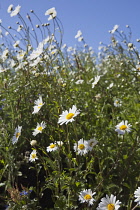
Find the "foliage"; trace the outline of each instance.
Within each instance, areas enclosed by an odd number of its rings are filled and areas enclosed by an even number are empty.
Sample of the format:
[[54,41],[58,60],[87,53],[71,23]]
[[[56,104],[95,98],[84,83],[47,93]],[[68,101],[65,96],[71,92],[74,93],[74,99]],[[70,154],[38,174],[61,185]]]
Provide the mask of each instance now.
[[[1,203],[9,205],[11,209],[96,209],[102,196],[114,194],[122,203],[120,209],[134,209],[134,192],[140,183],[139,162],[140,154],[140,99],[139,101],[140,88],[139,84],[140,80],[139,53],[135,46],[131,42],[131,37],[126,35],[118,30],[111,32],[111,42],[108,46],[102,45],[98,54],[94,53],[91,47],[86,44],[83,37],[81,39],[81,44],[79,48],[72,48],[62,45],[63,30],[59,19],[55,16],[49,23],[37,25],[31,32],[19,12],[18,14],[19,20],[18,24],[21,28],[20,32],[17,32],[21,39],[19,44],[17,39],[12,35],[12,28],[9,28],[9,39],[2,35],[4,42],[1,46],[0,73],[0,87],[1,91],[0,95],[1,119],[0,150],[0,175]],[[87,141],[91,139],[95,139],[99,142],[94,146],[92,150],[83,155],[78,154],[74,149],[74,145],[82,138]],[[74,104],[80,112],[74,119],[74,121],[67,124],[59,125],[58,120],[63,111],[70,109]],[[78,199],[80,192],[85,189],[90,189],[96,193],[94,197],[96,201],[94,202],[92,207],[88,206],[86,202],[82,203]],[[115,131],[115,126],[125,119],[131,126],[131,132],[120,135]],[[39,109],[37,113],[33,114],[34,102],[41,96],[44,104]],[[33,137],[33,131],[36,127],[37,123],[45,122],[46,126],[42,131]],[[22,126],[21,134],[14,145],[12,141],[15,130],[18,126]],[[48,152],[47,149],[51,143],[57,145],[57,150]],[[36,150],[37,159],[31,162],[30,155],[33,150]],[[122,104],[119,107],[114,105],[115,100],[120,100]],[[37,29],[42,35],[42,41],[39,42]],[[28,20],[33,28],[32,18],[28,14]],[[34,11],[30,13],[38,18]],[[99,76],[99,81],[95,81],[97,76]],[[1,24],[2,30],[6,29]]]

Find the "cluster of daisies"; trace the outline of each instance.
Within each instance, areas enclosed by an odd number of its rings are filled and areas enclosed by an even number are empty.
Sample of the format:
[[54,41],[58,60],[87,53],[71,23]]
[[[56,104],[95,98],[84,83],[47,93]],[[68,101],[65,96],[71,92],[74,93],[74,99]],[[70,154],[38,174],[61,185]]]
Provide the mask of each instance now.
[[[79,155],[84,155],[86,154],[93,149],[93,145],[94,146],[99,142],[94,138],[89,140],[85,140],[82,138],[76,143],[74,143],[73,149]],[[111,194],[111,196],[106,195],[106,197],[102,198],[97,208],[97,210],[106,210],[104,209],[111,210],[115,210],[119,209],[121,203],[118,199],[117,201],[115,196]],[[74,104],[68,111],[63,111],[59,118],[58,122],[60,125],[67,124],[74,121],[76,119],[74,119],[80,112]],[[93,205],[94,201],[96,200],[92,197],[96,194],[94,191],[93,193],[91,189],[85,189],[79,193],[79,201],[82,203],[87,203],[88,206]],[[131,132],[131,125],[127,123],[129,122],[126,120],[121,122],[115,126],[115,131],[119,134],[123,135],[126,132]],[[39,99],[35,100],[34,111],[31,113],[34,114],[38,113],[41,108],[45,103],[43,103],[42,96],[39,96]],[[63,145],[63,142],[59,141],[61,142],[55,142],[50,144],[46,149],[47,153],[48,152],[56,151],[59,147]],[[42,133],[43,129],[46,127],[46,123],[42,121],[40,124],[38,123],[32,134],[35,136],[39,133]],[[12,143],[15,144],[18,140],[18,139],[21,134],[21,132],[22,126],[18,126],[15,130],[15,133],[12,139]],[[137,205],[140,205],[140,187],[134,192],[135,202],[137,202]],[[32,162],[38,159],[37,155],[37,151],[35,149],[31,152],[29,160],[30,161]],[[32,140],[31,144],[32,146],[36,144],[36,140]],[[118,101],[114,102],[120,106],[121,106],[121,102]]]
[[[97,210],[118,210],[120,208],[121,202],[118,200],[116,200],[116,195],[115,197],[112,193],[110,196],[110,198],[107,194],[106,197],[101,198],[101,200],[99,204],[98,205]],[[88,207],[89,206],[93,205],[96,200],[92,197],[96,194],[96,192],[92,192],[92,190],[90,189],[86,189],[82,191],[79,194],[79,201],[82,203],[87,203]],[[137,203],[135,207],[133,209],[139,205],[140,205],[140,187],[139,187],[135,190],[134,195],[136,204]]]

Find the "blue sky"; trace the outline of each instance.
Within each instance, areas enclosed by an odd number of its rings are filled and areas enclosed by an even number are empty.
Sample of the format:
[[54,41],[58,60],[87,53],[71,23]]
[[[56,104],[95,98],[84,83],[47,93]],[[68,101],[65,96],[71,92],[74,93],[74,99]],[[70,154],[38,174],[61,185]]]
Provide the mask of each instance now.
[[[0,18],[3,22],[3,25],[7,27],[7,26],[11,25],[17,21],[17,17],[12,17],[7,13],[7,9],[10,4],[16,6],[19,4],[21,7],[21,15],[26,18],[26,14],[31,12],[30,11],[32,8],[40,18],[41,18],[42,22],[47,22],[47,16],[44,15],[46,11],[52,7],[56,8],[58,18],[60,19],[63,25],[64,29],[64,34],[63,43],[65,43],[69,46],[74,46],[79,44],[77,40],[74,38],[78,30],[81,30],[83,34],[85,40],[88,45],[92,46],[95,51],[97,50],[100,42],[107,44],[109,44],[110,40],[110,34],[107,32],[112,29],[115,24],[119,25],[120,30],[127,31],[126,26],[127,24],[131,27],[133,35],[132,36],[132,41],[134,41],[140,37],[140,0],[4,0],[0,2]],[[34,24],[39,24],[36,20]]]

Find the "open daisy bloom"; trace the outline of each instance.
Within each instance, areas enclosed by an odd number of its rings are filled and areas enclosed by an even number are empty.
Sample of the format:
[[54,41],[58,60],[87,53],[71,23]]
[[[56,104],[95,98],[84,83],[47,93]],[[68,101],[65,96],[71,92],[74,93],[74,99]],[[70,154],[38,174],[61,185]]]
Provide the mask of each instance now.
[[34,111],[33,110],[32,114],[38,113],[38,112],[44,104],[42,100],[42,96],[40,96],[39,99],[35,100],[34,104],[35,102]]
[[41,124],[37,123],[37,126],[35,130],[34,128],[34,132],[32,133],[35,137],[38,133],[42,133],[42,130],[46,127],[46,123],[42,121]]
[[15,130],[15,131],[14,135],[12,139],[12,143],[15,144],[18,140],[18,139],[21,134],[21,132],[22,126],[18,126]]
[[136,197],[135,202],[138,202],[138,205],[140,205],[140,188],[139,186],[137,190],[135,190],[134,195],[135,199]]
[[36,153],[37,153],[36,150],[33,150],[30,155],[29,161],[32,162],[38,159]]
[[76,142],[74,145],[74,150],[76,153],[77,151],[79,155],[86,155],[84,154],[88,153],[89,149],[88,150],[89,146],[88,148],[88,142],[86,140],[80,139],[77,144]]
[[122,101],[118,99],[117,98],[114,102],[114,106],[117,107],[123,106],[122,105]]
[[104,197],[102,198],[100,203],[99,204],[97,208],[97,210],[118,210],[120,206],[121,203],[118,199],[116,202],[116,196],[115,196],[111,194],[110,198],[107,194],[106,197]]
[[93,195],[97,194],[94,192],[94,193],[90,190],[92,189],[87,189],[82,191],[81,191],[79,195],[79,200],[81,203],[85,203],[85,202],[89,205],[87,206],[93,205],[94,201],[95,203],[95,198],[94,200]]
[[115,131],[119,133],[117,134],[125,134],[125,132],[129,132],[127,133],[131,132],[131,126],[133,125],[128,124],[128,123],[127,119],[126,121],[122,121],[122,122],[115,126],[116,127]]
[[58,149],[58,145],[57,147],[56,143],[51,143],[47,148],[47,152],[57,151],[56,150]]
[[74,117],[76,117],[80,112],[80,110],[77,110],[76,106],[74,105],[73,104],[72,108],[68,109],[70,110],[68,112],[67,110],[62,112],[62,114],[61,114],[59,119],[58,122],[60,125],[64,124],[64,123],[68,124],[66,123],[74,121]]

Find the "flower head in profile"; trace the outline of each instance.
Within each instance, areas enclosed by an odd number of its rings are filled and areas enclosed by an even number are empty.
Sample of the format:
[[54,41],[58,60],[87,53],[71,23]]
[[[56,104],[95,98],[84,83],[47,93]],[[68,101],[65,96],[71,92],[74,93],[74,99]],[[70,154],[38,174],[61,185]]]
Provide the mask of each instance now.
[[131,126],[133,125],[128,124],[128,121],[126,120],[124,121],[123,121],[117,125],[114,127],[116,127],[115,131],[119,133],[117,134],[125,134],[125,132],[129,132],[127,133],[131,132]]
[[50,152],[55,151],[59,148],[58,147],[56,143],[51,143],[47,148],[47,150],[46,148],[47,152]]
[[15,7],[15,10],[12,10],[11,14],[9,15],[12,17],[17,15],[20,11],[21,5],[20,7],[19,5]]
[[37,123],[37,126],[35,130],[34,128],[34,132],[32,133],[35,137],[38,133],[42,133],[42,130],[46,127],[46,123],[42,121],[41,124]]
[[74,151],[78,153],[79,155],[83,155],[87,154],[89,150],[88,141],[81,139],[77,142],[79,143],[75,143],[74,146]]
[[96,84],[97,84],[100,79],[100,76],[96,76],[94,82],[92,84],[92,88],[94,88]]
[[18,126],[15,130],[14,137],[13,135],[12,142],[13,144],[17,143],[18,139],[21,134],[21,132],[22,126]]
[[140,187],[137,188],[139,189],[136,189],[134,193],[134,197],[136,198],[135,201],[136,203],[137,201],[139,206],[140,204]]
[[116,99],[115,101],[114,99],[114,105],[115,107],[119,107],[122,106],[122,101],[120,99]]
[[62,112],[62,114],[61,114],[59,119],[58,122],[60,125],[64,124],[64,123],[68,124],[66,123],[74,121],[74,117],[76,117],[80,112],[80,110],[77,110],[76,106],[74,105],[73,104],[72,108],[68,109],[70,110],[68,112],[67,110]]
[[36,150],[33,150],[30,155],[29,160],[31,162],[33,162],[38,159]]
[[91,189],[88,189],[81,191],[79,195],[79,201],[82,203],[86,203],[89,205],[87,206],[93,205],[94,201],[95,203],[95,198],[94,200],[93,195],[97,194],[96,193],[91,191]]
[[54,19],[56,17],[57,13],[54,7],[52,8],[51,8],[45,12],[45,15],[50,15],[48,19],[49,20]]
[[109,31],[111,34],[115,33],[115,30],[116,32],[119,27],[119,25],[114,25],[113,29],[110,31]]
[[78,30],[77,35],[76,33],[75,37],[76,39],[77,37],[79,42],[83,40],[83,38],[81,30]]
[[91,151],[92,151],[93,147],[99,142],[94,138],[89,140],[88,141],[88,150]]
[[75,38],[78,38],[83,35],[82,34],[81,30],[78,30],[77,35],[76,33]]
[[10,14],[13,9],[13,5],[12,4],[10,5],[9,6],[7,10],[8,14],[9,12]]
[[40,96],[39,99],[35,100],[34,104],[35,102],[34,111],[31,113],[34,114],[38,113],[38,112],[44,104],[42,100],[42,96]]
[[118,199],[116,202],[116,196],[115,196],[111,194],[110,198],[107,194],[106,197],[104,197],[102,198],[100,203],[99,204],[97,208],[97,210],[118,210],[120,206],[121,203]]

